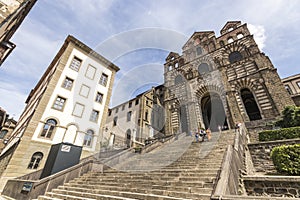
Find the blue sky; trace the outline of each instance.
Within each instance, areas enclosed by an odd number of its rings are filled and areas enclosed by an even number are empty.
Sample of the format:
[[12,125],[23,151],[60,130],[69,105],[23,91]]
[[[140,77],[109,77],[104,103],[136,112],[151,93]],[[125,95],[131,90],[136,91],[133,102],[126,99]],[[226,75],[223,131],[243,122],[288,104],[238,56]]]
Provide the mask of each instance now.
[[[134,96],[141,87],[163,83],[163,64],[170,49],[180,53],[185,40],[196,31],[213,30],[219,37],[219,31],[228,20],[239,20],[249,25],[250,30],[254,35],[260,47],[270,58],[282,78],[291,75],[300,73],[300,58],[299,54],[300,40],[300,0],[251,0],[247,1],[233,0],[180,0],[80,0],[39,0],[26,18],[21,26],[12,38],[17,47],[0,68],[0,106],[17,119],[20,115],[24,108],[26,98],[52,60],[68,34],[72,35],[111,60],[121,68],[116,80],[114,91],[119,91],[117,96],[113,94],[112,105],[116,105]],[[143,35],[143,29],[149,34],[149,29],[158,34]],[[170,40],[166,37],[166,33],[172,35]]]

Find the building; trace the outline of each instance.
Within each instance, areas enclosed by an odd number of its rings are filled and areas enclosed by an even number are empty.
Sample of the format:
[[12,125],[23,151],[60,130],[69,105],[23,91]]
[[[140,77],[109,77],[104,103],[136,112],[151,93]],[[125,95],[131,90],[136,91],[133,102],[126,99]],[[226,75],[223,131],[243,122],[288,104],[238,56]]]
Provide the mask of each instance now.
[[161,86],[153,87],[149,90],[138,95],[134,98],[124,103],[114,107],[109,110],[107,121],[104,130],[104,140],[107,146],[116,148],[120,147],[124,148],[129,147],[136,145],[143,145],[145,142],[145,140],[153,138],[159,134],[164,132],[164,110],[163,106],[164,90],[164,85],[159,85]]
[[63,142],[69,143],[83,147],[81,157],[81,159],[100,151],[100,141],[103,127],[105,123],[107,115],[108,107],[115,75],[119,68],[106,59],[72,36],[68,36],[57,54],[35,87],[30,93],[26,101],[26,106],[12,135],[0,156],[0,167],[2,167],[0,185],[2,190],[7,180],[12,178],[21,176],[43,168],[49,152],[51,145]]
[[271,61],[258,47],[247,27],[247,24],[243,24],[239,21],[228,21],[220,32],[221,34],[218,38],[213,31],[195,32],[186,43],[183,47],[182,56],[177,53],[171,52],[167,58],[164,67],[164,85],[166,89],[165,99],[166,119],[166,123],[165,128],[166,134],[173,134],[179,131],[184,132],[194,131],[199,128],[209,128],[216,132],[219,128],[233,128],[239,122],[246,122],[247,127],[251,128],[263,127],[268,122],[273,120],[279,115],[286,105],[293,105],[294,103],[285,89],[277,72]]
[[9,116],[6,112],[5,110],[0,107],[0,153],[7,143],[17,123],[13,118],[9,118]]
[[291,96],[293,100],[297,106],[300,106],[300,74],[298,74],[282,79],[283,85],[284,83],[285,88]]
[[19,27],[24,19],[27,15],[37,0],[0,0],[0,66],[16,46],[15,44],[10,41],[11,38],[16,31]]

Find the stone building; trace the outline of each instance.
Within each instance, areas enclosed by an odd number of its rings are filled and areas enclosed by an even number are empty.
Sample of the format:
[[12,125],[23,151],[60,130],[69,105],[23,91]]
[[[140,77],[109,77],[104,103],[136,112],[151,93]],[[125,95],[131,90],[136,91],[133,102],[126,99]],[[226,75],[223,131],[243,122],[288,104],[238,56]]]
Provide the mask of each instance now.
[[134,98],[122,104],[109,109],[109,112],[106,124],[104,130],[104,136],[103,141],[110,147],[130,147],[138,144],[143,145],[146,139],[153,138],[159,134],[163,132],[164,120],[164,111],[163,106],[164,88],[162,84],[138,95]]
[[0,0],[0,65],[2,64],[7,57],[12,51],[16,46],[15,44],[10,41],[11,38],[18,28],[33,6],[36,2],[38,0]]
[[239,21],[228,21],[220,32],[221,34],[218,38],[213,31],[195,32],[186,43],[183,47],[182,56],[177,53],[171,52],[167,58],[164,67],[164,85],[166,88],[165,100],[166,116],[166,123],[165,130],[167,134],[173,134],[179,131],[184,132],[194,131],[199,128],[211,128],[214,132],[220,128],[234,128],[235,124],[239,122],[246,122],[248,128],[252,127],[263,126],[269,121],[280,115],[281,112],[286,105],[293,105],[294,103],[285,89],[277,72],[271,61],[258,47],[255,41],[247,28],[247,24],[243,24]]
[[43,168],[49,152],[51,145],[63,142],[73,144],[82,147],[81,159],[100,151],[100,144],[101,132],[106,120],[109,102],[115,75],[119,68],[109,61],[72,36],[68,36],[55,57],[35,87],[30,93],[26,101],[26,106],[12,135],[7,145],[2,152],[0,156],[0,170],[1,178],[0,185],[2,190],[8,178],[9,179],[27,174]]
[[0,107],[0,154],[3,148],[4,148],[8,141],[11,136],[12,132],[14,129],[17,123],[13,118],[9,118],[9,116],[5,110]]
[[297,75],[290,76],[283,79],[282,78],[283,85],[284,83],[285,88],[291,96],[293,100],[297,106],[300,106],[300,74],[295,74]]

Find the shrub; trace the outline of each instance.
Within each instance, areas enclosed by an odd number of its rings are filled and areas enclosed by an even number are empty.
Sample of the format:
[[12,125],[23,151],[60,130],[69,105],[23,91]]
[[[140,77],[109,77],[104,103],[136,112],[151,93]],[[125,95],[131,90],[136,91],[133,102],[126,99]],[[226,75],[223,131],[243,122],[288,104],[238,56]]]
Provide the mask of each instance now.
[[282,112],[282,118],[280,120],[276,121],[274,125],[282,128],[286,128],[291,127],[300,126],[300,107],[294,106],[286,106],[284,110]]
[[293,127],[291,128],[284,128],[276,130],[270,130],[259,132],[259,141],[267,141],[280,140],[289,139],[300,138],[300,127]]
[[300,144],[296,144],[294,145],[285,145],[277,147],[274,147],[271,152],[271,157],[273,161],[275,167],[277,171],[283,174],[288,175],[300,175]]

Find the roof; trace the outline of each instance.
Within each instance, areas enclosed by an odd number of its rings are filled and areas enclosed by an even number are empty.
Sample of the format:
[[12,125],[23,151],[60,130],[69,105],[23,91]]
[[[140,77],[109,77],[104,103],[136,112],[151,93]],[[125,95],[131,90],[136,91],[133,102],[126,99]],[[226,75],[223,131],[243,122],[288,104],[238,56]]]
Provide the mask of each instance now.
[[294,74],[296,75],[292,75],[288,77],[282,79],[282,82],[284,82],[296,79],[300,79],[300,74]]

